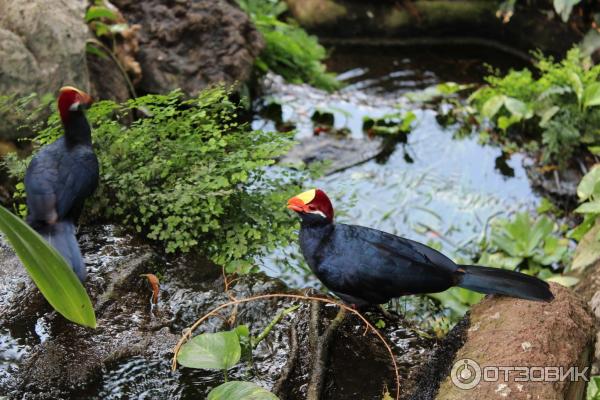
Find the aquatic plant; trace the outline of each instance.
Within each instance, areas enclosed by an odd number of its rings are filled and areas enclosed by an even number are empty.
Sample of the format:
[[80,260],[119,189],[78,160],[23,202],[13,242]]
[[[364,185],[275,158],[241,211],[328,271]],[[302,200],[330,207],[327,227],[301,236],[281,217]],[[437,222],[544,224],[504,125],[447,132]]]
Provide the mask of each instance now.
[[563,167],[567,165],[578,149],[584,149],[593,154],[600,154],[600,132],[597,128],[600,122],[600,83],[597,79],[600,75],[600,66],[594,66],[589,57],[584,57],[578,48],[573,48],[560,63],[537,54],[536,73],[537,79],[530,70],[511,71],[504,76],[493,74],[486,78],[488,85],[481,88],[471,95],[469,102],[476,110],[476,120],[480,126],[485,126],[486,120],[492,123],[492,131],[483,131],[483,138],[493,137],[505,145],[518,144],[540,153],[542,163],[556,163]]
[[307,83],[313,86],[329,91],[335,90],[341,86],[335,75],[326,71],[326,67],[323,62],[327,55],[326,51],[319,43],[315,36],[310,35],[293,20],[288,18],[284,21],[280,18],[287,9],[285,2],[278,0],[237,0],[240,7],[248,14],[259,31],[264,37],[266,46],[256,61],[256,66],[258,70],[264,73],[270,70],[278,74],[291,83]]
[[[93,139],[101,170],[101,184],[89,205],[87,217],[117,221],[163,244],[167,252],[186,251],[196,248],[220,265],[226,265],[230,271],[248,272],[253,266],[253,258],[280,243],[289,241],[295,225],[282,205],[298,188],[292,181],[292,172],[281,168],[277,174],[267,168],[275,163],[276,158],[286,153],[293,143],[291,134],[254,131],[237,119],[237,104],[229,100],[229,91],[221,87],[204,90],[195,98],[183,100],[181,93],[176,91],[166,95],[148,95],[119,104],[109,101],[98,102],[88,111],[88,118],[93,127]],[[61,134],[61,127],[57,116],[53,114],[35,139],[42,144],[51,142]],[[13,155],[5,159],[14,177],[22,178],[26,162]],[[132,115],[142,115],[132,121]]]

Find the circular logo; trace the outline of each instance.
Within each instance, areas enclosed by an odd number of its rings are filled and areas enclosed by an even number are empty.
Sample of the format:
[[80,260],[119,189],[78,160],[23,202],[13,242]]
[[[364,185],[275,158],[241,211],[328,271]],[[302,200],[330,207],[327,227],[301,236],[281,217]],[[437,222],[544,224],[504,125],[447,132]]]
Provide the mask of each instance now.
[[465,390],[473,389],[481,381],[481,368],[476,362],[471,359],[461,359],[454,362],[451,372],[451,379],[454,385],[459,388]]

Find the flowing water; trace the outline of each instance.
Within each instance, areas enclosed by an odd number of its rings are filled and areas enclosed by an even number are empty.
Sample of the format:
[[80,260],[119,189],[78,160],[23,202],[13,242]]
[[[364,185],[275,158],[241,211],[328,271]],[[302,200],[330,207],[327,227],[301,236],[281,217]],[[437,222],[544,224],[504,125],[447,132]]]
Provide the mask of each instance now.
[[[356,149],[372,147],[375,142],[363,133],[363,117],[381,117],[387,113],[412,111],[417,117],[405,144],[398,144],[386,160],[364,159],[356,152],[348,157],[360,163],[306,184],[307,188],[317,186],[326,191],[334,202],[338,220],[377,228],[424,242],[436,242],[448,255],[468,257],[475,251],[477,242],[490,218],[535,206],[539,199],[531,190],[522,165],[523,157],[516,155],[506,162],[498,148],[478,144],[475,138],[457,139],[455,127],[444,128],[437,122],[436,111],[425,105],[409,101],[405,94],[423,90],[441,82],[478,83],[486,71],[481,57],[495,67],[506,69],[508,61],[483,49],[464,49],[460,52],[446,48],[414,49],[381,47],[347,48],[340,47],[333,52],[329,65],[348,83],[343,90],[330,94],[302,85],[290,85],[271,75],[265,80],[262,104],[281,103],[282,119],[296,127],[298,141],[309,141],[315,133],[311,116],[315,110],[333,113],[335,128],[347,130]],[[125,356],[104,364],[103,369],[73,398],[98,399],[183,399],[202,398],[210,388],[221,382],[221,373],[182,369],[175,373],[169,372],[169,357],[162,353]],[[194,305],[208,306],[226,299],[209,284],[196,287],[189,282],[211,282],[204,277],[187,277],[187,272],[170,269],[162,289],[163,302],[173,317],[164,336],[177,335],[203,311]],[[106,282],[119,281],[109,275],[119,273],[125,266],[146,255],[137,243],[131,244],[109,230],[99,233],[103,240],[85,239],[96,247],[83,249],[95,271],[92,285],[102,286],[106,275]],[[31,330],[0,332],[0,387],[6,387],[33,345],[45,340],[54,340],[49,322],[42,316]],[[295,243],[262,260],[263,268],[268,274],[281,278],[293,287],[320,286],[302,263]],[[149,324],[145,303],[136,299],[137,285],[118,295],[127,299],[122,310],[115,310],[122,320],[110,316],[103,322],[107,341],[113,330],[123,336]],[[402,354],[398,356],[403,378],[418,364],[424,362],[430,349],[414,334],[400,328],[386,333]],[[272,344],[266,341],[267,348],[256,355],[255,368],[259,377],[254,379],[268,387],[272,385],[270,381],[283,366],[290,345],[278,333]],[[370,367],[359,384],[348,382],[339,385],[341,391],[363,390],[368,380],[377,392],[381,375],[390,375],[385,361],[379,370]],[[368,365],[355,349],[333,349],[341,365],[352,363]],[[271,317],[259,309],[244,317],[260,326]],[[263,117],[253,122],[255,128],[274,129],[276,123]],[[237,368],[231,371],[233,377],[243,378],[247,372]],[[4,286],[12,292],[17,290],[14,282]],[[128,266],[135,277],[139,274],[135,266]],[[331,398],[349,398],[340,394],[330,393]],[[153,264],[167,263],[158,256]],[[315,154],[304,154],[309,160]],[[0,294],[0,300],[11,297]]]
[[[351,138],[365,146],[369,145],[370,139],[363,131],[363,118],[378,118],[390,113],[411,111],[417,116],[405,144],[397,146],[385,162],[373,159],[305,184],[306,188],[319,187],[329,194],[334,204],[338,221],[372,227],[422,242],[436,244],[448,256],[468,258],[474,254],[487,225],[492,218],[535,207],[539,199],[530,186],[523,165],[524,157],[516,153],[507,161],[498,147],[479,144],[476,137],[456,138],[457,127],[443,127],[436,121],[437,111],[425,104],[409,100],[437,84],[448,81],[460,83],[481,83],[490,66],[501,69],[507,69],[507,58],[483,49],[450,49],[443,47],[412,49],[388,47],[358,48],[343,47],[333,51],[330,65],[347,84],[341,91],[331,94],[306,86],[290,85],[273,76],[265,82],[265,98],[281,105],[283,122],[295,126],[300,143],[314,136],[315,127],[311,117],[315,111],[333,113],[335,129],[348,131]],[[261,263],[268,274],[282,278],[291,286],[320,286],[303,264],[296,244],[275,252]],[[255,128],[272,129],[276,126],[268,119],[260,118],[253,122]]]

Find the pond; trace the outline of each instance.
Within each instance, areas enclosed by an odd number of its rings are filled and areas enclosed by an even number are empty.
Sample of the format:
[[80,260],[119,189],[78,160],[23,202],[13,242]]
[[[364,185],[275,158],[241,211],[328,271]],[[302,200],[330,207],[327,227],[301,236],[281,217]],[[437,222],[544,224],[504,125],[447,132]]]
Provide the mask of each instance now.
[[[334,128],[348,131],[356,149],[372,146],[372,141],[363,131],[363,121],[365,117],[378,118],[390,113],[411,111],[417,117],[405,143],[397,145],[387,160],[369,159],[361,163],[364,154],[355,151],[356,165],[305,184],[306,188],[317,187],[329,194],[334,204],[337,221],[372,227],[425,243],[436,244],[446,255],[468,259],[473,256],[487,224],[492,218],[535,207],[540,199],[530,187],[523,164],[525,157],[517,153],[505,161],[500,148],[479,144],[475,137],[456,138],[457,127],[443,127],[436,120],[437,112],[425,104],[409,100],[437,84],[448,81],[459,83],[481,83],[490,66],[506,71],[509,58],[489,49],[473,48],[454,49],[441,46],[430,48],[380,47],[340,47],[333,50],[329,65],[347,84],[341,91],[331,94],[306,86],[290,85],[273,76],[266,80],[264,87],[266,102],[281,104],[283,123],[295,126],[297,140],[302,143],[314,137],[315,127],[311,117],[316,110],[334,114]],[[261,262],[263,270],[295,287],[320,286],[304,265],[296,243],[275,252]],[[257,129],[275,129],[275,123],[259,116],[252,125]]]

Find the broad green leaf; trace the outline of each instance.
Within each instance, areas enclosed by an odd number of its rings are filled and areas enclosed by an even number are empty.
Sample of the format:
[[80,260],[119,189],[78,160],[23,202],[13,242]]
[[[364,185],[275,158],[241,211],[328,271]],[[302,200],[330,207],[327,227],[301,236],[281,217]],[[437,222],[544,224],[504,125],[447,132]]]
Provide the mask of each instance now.
[[591,197],[594,192],[597,185],[600,181],[600,164],[595,164],[590,170],[581,180],[577,188],[577,194],[580,200],[581,201],[586,200]]
[[589,152],[595,155],[600,155],[600,146],[588,146],[587,148]]
[[578,4],[582,0],[554,0],[553,2],[555,11],[559,14],[563,22],[567,22],[574,6]]
[[600,224],[596,224],[592,229],[585,234],[576,249],[571,267],[573,270],[584,269],[591,265],[600,259],[600,242],[598,239],[598,235],[600,232]]
[[600,200],[594,200],[596,201],[587,202],[582,204],[574,210],[574,212],[584,214],[596,213],[600,213]]
[[586,400],[600,400],[600,376],[592,376],[587,386]]
[[545,216],[541,216],[535,223],[527,239],[527,246],[525,249],[527,255],[532,255],[534,251],[541,243],[544,239],[551,234],[553,230],[554,224],[549,218]]
[[520,264],[523,262],[524,258],[522,257],[514,257],[508,256],[501,252],[491,254],[484,251],[481,256],[477,263],[479,265],[499,268],[513,270]]
[[539,122],[540,127],[545,127],[546,125],[551,119],[560,109],[558,106],[553,106],[543,110],[540,114],[540,124]]
[[278,400],[278,397],[261,387],[251,382],[236,381],[232,381],[223,384],[211,390],[211,391],[208,395],[207,400]]
[[550,282],[554,282],[559,284],[563,286],[569,287],[573,286],[579,282],[579,278],[571,276],[559,275],[555,275],[551,277],[546,279],[546,281]]
[[111,21],[115,21],[117,18],[117,14],[108,8],[101,6],[91,6],[87,11],[85,15],[85,21],[88,22],[102,18],[105,18]]
[[67,319],[78,324],[94,328],[96,327],[96,320],[93,306],[85,289],[72,269],[59,253],[36,232],[24,222],[0,205],[0,230],[5,234],[33,281],[53,308]]
[[481,112],[483,116],[491,119],[496,115],[504,103],[507,96],[501,95],[497,95],[490,98],[484,103],[482,107]]
[[180,364],[186,367],[193,368],[222,370],[231,368],[239,362],[241,355],[241,349],[238,335],[235,330],[222,332],[212,333],[204,333],[194,337],[183,345],[178,353],[177,360]]
[[586,87],[584,93],[584,107],[587,107],[600,105],[600,82],[594,82]]
[[523,102],[515,98],[507,97],[504,103],[505,106],[511,114],[520,119],[527,119],[532,116],[532,112],[527,105]]

